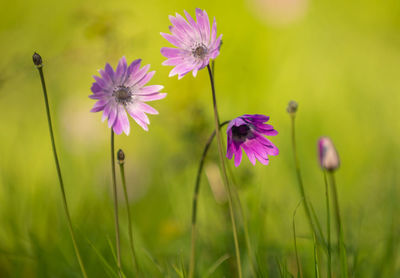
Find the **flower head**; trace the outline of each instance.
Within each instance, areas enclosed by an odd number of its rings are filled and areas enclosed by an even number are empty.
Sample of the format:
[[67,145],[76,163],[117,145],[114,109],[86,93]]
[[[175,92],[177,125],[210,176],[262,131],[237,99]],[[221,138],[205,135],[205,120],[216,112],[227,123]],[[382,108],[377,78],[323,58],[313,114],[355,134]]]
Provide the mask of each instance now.
[[154,75],[155,71],[148,72],[150,64],[140,68],[141,59],[133,61],[128,67],[125,57],[121,57],[115,72],[111,66],[107,63],[104,70],[99,70],[100,76],[93,76],[95,80],[91,88],[92,94],[88,97],[98,100],[90,112],[96,112],[103,111],[102,120],[108,119],[108,126],[113,128],[114,132],[117,134],[124,132],[128,135],[130,131],[130,126],[126,111],[146,132],[150,123],[146,113],[151,114],[159,114],[156,110],[144,102],[165,98],[166,94],[158,92],[163,89],[163,86],[159,85],[144,86]]
[[222,34],[217,38],[216,20],[214,19],[210,33],[210,23],[206,11],[196,8],[196,16],[197,22],[184,10],[187,20],[187,21],[180,15],[176,12],[176,16],[168,16],[173,26],[168,26],[171,34],[161,33],[161,35],[177,48],[162,47],[161,51],[162,55],[169,59],[161,63],[164,65],[175,66],[171,71],[169,75],[170,77],[178,74],[178,78],[180,79],[189,72],[192,71],[194,77],[196,76],[198,71],[208,65],[210,59],[214,59],[219,55],[219,51]]
[[340,164],[340,160],[338,154],[334,145],[332,141],[329,137],[324,136],[319,139],[318,144],[318,149],[319,159],[321,167],[329,171],[333,171],[337,169],[338,168]]
[[235,158],[234,162],[236,167],[241,163],[242,155],[242,147],[252,164],[255,165],[257,158],[262,164],[267,165],[269,162],[268,154],[274,156],[279,154],[278,148],[269,140],[262,135],[274,136],[279,133],[270,125],[264,123],[270,120],[268,116],[256,114],[252,115],[244,115],[234,119],[228,124],[227,131],[228,138],[227,153],[227,158],[231,160],[235,153]]

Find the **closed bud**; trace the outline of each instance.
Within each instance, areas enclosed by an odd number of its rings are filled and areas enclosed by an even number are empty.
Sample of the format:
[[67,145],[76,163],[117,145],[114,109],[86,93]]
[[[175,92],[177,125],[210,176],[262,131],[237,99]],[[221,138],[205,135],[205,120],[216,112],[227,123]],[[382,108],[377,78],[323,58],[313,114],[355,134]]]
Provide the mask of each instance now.
[[333,171],[337,169],[338,168],[340,164],[340,160],[338,154],[334,145],[332,141],[329,137],[323,137],[319,138],[318,145],[319,159],[321,167],[329,171]]
[[35,52],[33,55],[33,62],[35,66],[40,67],[42,66],[42,60],[41,56],[37,53]]
[[288,104],[287,108],[287,112],[292,115],[295,114],[298,108],[298,103],[295,101],[291,100]]
[[125,156],[124,151],[123,153],[122,149],[119,149],[117,153],[117,157],[119,165],[120,164],[124,164]]

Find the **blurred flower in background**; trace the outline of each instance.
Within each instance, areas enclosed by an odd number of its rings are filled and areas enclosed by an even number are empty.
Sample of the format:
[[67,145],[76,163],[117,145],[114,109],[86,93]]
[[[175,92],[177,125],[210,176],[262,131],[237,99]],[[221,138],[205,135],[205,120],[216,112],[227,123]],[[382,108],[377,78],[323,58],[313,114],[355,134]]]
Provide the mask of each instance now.
[[252,10],[257,16],[266,22],[273,25],[286,25],[301,19],[305,16],[308,8],[308,0],[248,0]]

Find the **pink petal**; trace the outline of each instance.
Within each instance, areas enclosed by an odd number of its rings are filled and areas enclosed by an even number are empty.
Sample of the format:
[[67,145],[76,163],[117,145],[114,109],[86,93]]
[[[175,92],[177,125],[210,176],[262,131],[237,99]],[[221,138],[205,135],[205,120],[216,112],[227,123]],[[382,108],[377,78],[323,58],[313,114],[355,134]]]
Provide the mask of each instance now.
[[172,44],[177,47],[181,47],[179,48],[185,47],[185,44],[175,36],[165,33],[160,33],[164,38]]
[[165,47],[161,48],[161,54],[167,58],[173,58],[178,56],[182,56],[180,55],[185,54],[186,51],[181,49],[175,48],[174,48]]
[[155,71],[150,71],[152,72],[147,73],[141,80],[136,83],[136,84],[138,87],[142,87],[151,80],[155,73]]
[[146,86],[139,89],[135,95],[141,95],[139,96],[145,95],[152,94],[160,91],[165,87],[161,85],[148,85],[150,86]]
[[138,109],[139,109],[144,112],[149,114],[153,114],[154,115],[159,114],[158,111],[149,105],[145,103],[139,103],[141,102],[137,103]]
[[207,11],[203,11],[200,9],[196,8],[196,13],[197,25],[200,32],[202,36],[203,42],[206,46],[207,45],[210,39],[210,26],[208,16],[206,12]]
[[110,113],[109,111],[108,125],[109,129],[113,125],[117,117],[117,109],[116,104],[112,103],[110,103],[105,107],[109,107],[110,111],[109,109]]
[[130,131],[130,126],[128,118],[125,110],[123,106],[121,105],[119,105],[118,110],[118,120],[120,123],[122,127],[122,130],[126,133],[124,134],[129,135]]
[[141,96],[140,95],[139,100],[144,102],[147,101],[152,101],[161,99],[165,98],[167,94],[165,93],[153,93],[155,94],[144,95],[146,96]]

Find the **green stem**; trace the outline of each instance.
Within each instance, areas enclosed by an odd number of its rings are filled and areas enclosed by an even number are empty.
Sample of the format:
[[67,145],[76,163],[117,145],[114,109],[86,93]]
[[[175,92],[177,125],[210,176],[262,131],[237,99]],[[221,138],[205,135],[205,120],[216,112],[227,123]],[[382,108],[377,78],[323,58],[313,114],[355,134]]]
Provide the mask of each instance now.
[[326,172],[325,170],[323,171],[324,177],[325,186],[326,202],[327,224],[327,244],[328,258],[327,277],[330,278],[331,278],[332,274],[331,263],[332,263],[331,250],[331,236],[330,217],[330,210],[329,191],[328,183],[327,179]]
[[[191,243],[191,250],[189,268],[189,278],[193,277],[195,269],[195,253],[196,235],[197,237],[196,230],[197,212],[197,208],[198,196],[200,187],[201,175],[204,164],[205,159],[216,133],[215,129],[207,141],[202,155],[198,169],[193,197],[192,206],[192,220]],[[220,128],[229,123],[229,121],[224,121],[220,126]]]
[[[239,208],[239,212],[243,222],[244,234],[245,238],[246,246],[248,250],[250,261],[250,265],[253,277],[257,277],[260,276],[256,274],[256,270],[258,269],[256,266],[256,261],[255,254],[253,251],[251,243],[248,229],[247,224],[247,218],[242,207],[239,195],[235,187],[233,185],[232,189],[237,202]],[[232,174],[230,171],[231,176],[232,178]]]
[[70,215],[65,192],[60,166],[56,149],[51,117],[46,87],[44,77],[42,65],[37,66],[40,76],[43,92],[46,109],[47,116],[50,135],[52,146],[53,153],[57,171],[60,186],[62,197],[63,205],[67,219],[68,226],[75,252],[83,277],[87,278],[87,276],[85,268],[81,258],[80,252],[77,245]]
[[333,194],[333,198],[335,210],[337,233],[338,246],[341,265],[342,276],[343,278],[347,278],[348,276],[347,258],[344,241],[343,230],[340,214],[340,210],[337,190],[336,183],[333,171],[330,171],[329,174],[332,192]]
[[222,148],[222,144],[219,126],[220,125],[219,121],[219,117],[217,108],[215,88],[213,75],[211,70],[210,65],[207,65],[208,72],[209,74],[212,92],[213,104],[215,124],[216,135],[218,144],[218,152],[222,170],[224,183],[227,191],[229,208],[231,221],[234,240],[236,257],[237,262],[238,274],[239,278],[242,278],[242,274],[241,265],[239,245],[238,241],[237,232],[233,207],[232,195],[229,183],[225,166],[225,162]]
[[292,227],[293,225],[293,233],[294,243],[295,255],[297,267],[297,278],[298,278],[302,277],[302,273],[300,261],[298,254],[297,243],[296,227],[295,222],[295,218],[297,211],[297,210],[301,203],[301,201],[305,201],[303,200],[301,200],[296,207],[293,214]]
[[111,158],[112,178],[113,184],[114,206],[114,212],[115,224],[116,240],[117,262],[119,276],[122,277],[121,257],[120,252],[120,233],[119,228],[118,207],[118,200],[116,182],[115,163],[115,159],[114,138],[114,132],[112,128],[111,129]]
[[133,242],[133,235],[131,219],[128,196],[126,184],[125,174],[124,167],[124,163],[119,163],[120,169],[121,178],[124,192],[125,204],[126,204],[128,220],[128,224],[129,236],[130,246],[133,258],[133,263],[135,268],[136,276],[138,276],[139,272],[139,266],[136,255]]
[[301,196],[304,201],[304,207],[308,221],[311,230],[318,240],[323,242],[322,235],[318,235],[313,223],[309,206],[307,197],[306,196],[304,187],[301,174],[299,161],[297,153],[296,143],[295,136],[295,115],[293,114],[291,115],[292,123],[292,142],[293,152],[295,163],[297,178],[300,192]]

